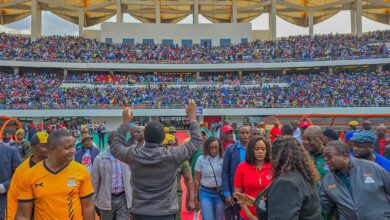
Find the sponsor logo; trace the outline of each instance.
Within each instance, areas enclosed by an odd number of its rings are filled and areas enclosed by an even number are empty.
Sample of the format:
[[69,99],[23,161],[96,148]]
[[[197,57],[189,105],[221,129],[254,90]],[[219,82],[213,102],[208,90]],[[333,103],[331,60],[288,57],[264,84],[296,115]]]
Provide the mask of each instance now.
[[75,180],[76,179],[72,177],[70,178],[69,179],[67,185],[67,186],[72,187],[78,186],[77,185]]

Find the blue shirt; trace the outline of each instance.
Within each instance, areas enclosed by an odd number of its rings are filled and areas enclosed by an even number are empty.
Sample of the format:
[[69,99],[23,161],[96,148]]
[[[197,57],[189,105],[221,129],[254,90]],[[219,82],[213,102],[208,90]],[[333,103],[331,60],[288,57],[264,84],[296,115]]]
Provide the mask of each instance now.
[[375,152],[374,153],[376,157],[376,158],[375,162],[387,171],[390,172],[390,160],[389,160],[381,155]]
[[[375,152],[374,152],[376,159],[375,158],[375,163],[376,163],[386,170],[388,172],[390,172],[390,160],[389,160],[381,155]],[[352,156],[355,157],[353,152],[349,154]]]
[[246,154],[246,148],[242,146],[240,142],[237,143],[237,148],[239,149],[240,153],[240,162],[243,162],[245,160]]

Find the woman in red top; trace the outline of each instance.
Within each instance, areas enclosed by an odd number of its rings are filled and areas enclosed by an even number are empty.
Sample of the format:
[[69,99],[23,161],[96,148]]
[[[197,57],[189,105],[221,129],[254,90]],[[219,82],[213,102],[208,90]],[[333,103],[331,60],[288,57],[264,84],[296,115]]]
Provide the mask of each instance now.
[[[257,138],[252,138],[248,144],[247,148],[245,161],[240,164],[239,165],[236,171],[234,181],[234,188],[235,192],[243,193],[251,196],[255,197],[267,187],[271,184],[272,178],[272,167],[270,161],[270,152],[271,150],[269,142],[263,137],[259,137]],[[248,206],[245,204],[241,204],[241,210],[240,215],[242,219],[248,220],[252,220],[257,219],[256,214],[256,210],[254,206]]]

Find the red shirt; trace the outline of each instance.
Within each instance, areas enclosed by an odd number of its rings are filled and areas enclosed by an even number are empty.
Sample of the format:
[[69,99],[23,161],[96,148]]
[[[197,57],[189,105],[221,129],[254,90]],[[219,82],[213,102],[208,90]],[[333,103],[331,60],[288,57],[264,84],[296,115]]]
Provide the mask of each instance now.
[[273,142],[276,138],[278,136],[274,136],[276,135],[281,136],[281,129],[279,128],[273,127],[270,132],[271,142]]
[[[244,193],[253,197],[256,198],[258,194],[264,190],[272,181],[272,168],[271,163],[264,163],[262,170],[257,169],[255,165],[251,165],[244,161],[244,162],[240,163],[235,173],[234,184],[234,188],[239,188],[243,189],[243,193]],[[249,206],[249,210],[250,210],[252,214],[256,216],[256,210],[255,206]],[[243,209],[241,209],[240,216],[244,219],[248,219]]]
[[383,155],[384,153],[384,148],[386,144],[386,138],[382,138],[384,139],[378,140],[379,150],[380,155]]
[[223,141],[223,146],[226,151],[226,148],[230,145],[236,143],[234,141],[228,142]]

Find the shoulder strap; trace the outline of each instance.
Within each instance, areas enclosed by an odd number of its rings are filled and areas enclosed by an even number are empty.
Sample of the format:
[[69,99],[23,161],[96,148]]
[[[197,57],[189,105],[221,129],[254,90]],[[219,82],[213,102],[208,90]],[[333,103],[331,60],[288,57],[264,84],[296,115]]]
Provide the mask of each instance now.
[[208,161],[212,169],[215,181],[217,189],[219,190],[218,181],[217,183],[216,175],[214,171],[213,167],[209,158],[208,157]]

